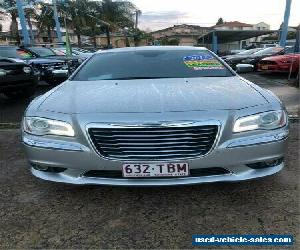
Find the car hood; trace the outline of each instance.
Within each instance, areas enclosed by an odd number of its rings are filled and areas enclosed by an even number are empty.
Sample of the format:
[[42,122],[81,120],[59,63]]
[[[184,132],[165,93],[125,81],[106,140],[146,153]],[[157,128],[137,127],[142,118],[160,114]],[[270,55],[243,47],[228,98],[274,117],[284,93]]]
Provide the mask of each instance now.
[[231,77],[212,77],[192,78],[184,79],[180,78],[136,80],[130,80],[114,81],[110,80],[88,81],[70,81],[66,82],[49,94],[39,107],[39,111],[45,111],[65,113],[129,113],[136,112],[141,113],[193,111],[208,110],[220,110],[239,109],[266,104],[267,100],[252,86],[237,76]]
[[297,54],[288,54],[284,55],[272,56],[264,58],[263,60],[274,61],[278,61],[290,59],[295,58],[299,58],[300,60],[300,53],[299,55]]
[[54,56],[47,57],[45,57],[51,59],[64,60],[62,61],[76,60],[80,59],[80,57],[71,55],[70,56],[66,56],[62,55],[63,56],[59,55]]
[[61,60],[49,59],[44,59],[40,58],[28,59],[10,58],[11,59],[15,61],[16,62],[24,62],[30,64],[41,64],[56,63],[60,63],[65,62]]
[[226,60],[233,60],[238,59],[236,60],[240,59],[244,59],[249,57],[249,55],[245,56],[246,55],[234,55],[232,56],[228,56],[223,59]]
[[42,64],[57,63],[61,63],[65,62],[63,60],[49,59],[35,58],[37,59],[31,59],[27,60],[26,59],[27,63],[32,64],[30,63],[37,64]]
[[261,59],[266,57],[270,57],[273,55],[269,54],[265,54],[263,55],[252,55],[247,57],[247,59]]

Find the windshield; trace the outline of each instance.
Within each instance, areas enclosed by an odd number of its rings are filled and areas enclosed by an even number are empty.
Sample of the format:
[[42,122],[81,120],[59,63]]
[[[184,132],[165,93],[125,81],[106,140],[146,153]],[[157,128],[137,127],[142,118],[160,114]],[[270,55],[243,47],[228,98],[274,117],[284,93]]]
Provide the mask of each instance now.
[[264,54],[269,55],[269,54],[271,55],[276,54],[284,49],[281,47],[271,47],[269,48],[263,49],[253,54],[256,55],[266,55]]
[[211,77],[225,77],[235,75],[213,55],[209,51],[203,50],[139,50],[141,51],[119,52],[108,52],[95,55],[81,68],[73,78],[73,80],[83,81],[102,80],[115,80],[138,79],[171,78]]
[[33,52],[37,54],[37,55],[41,57],[56,56],[55,52],[48,48],[42,47],[30,47],[29,49]]
[[79,48],[74,48],[74,50],[77,50],[79,52],[85,53],[89,53],[91,52],[85,49]]
[[24,51],[24,50],[13,47],[2,47],[4,48],[0,48],[0,56],[3,57],[16,58],[25,59],[29,59],[34,57],[30,52]]
[[54,48],[56,49],[52,49],[55,53],[56,55],[63,56],[65,55],[65,51],[62,49],[58,49]]
[[285,50],[285,54],[294,53],[295,51],[295,47],[285,47],[284,52]]

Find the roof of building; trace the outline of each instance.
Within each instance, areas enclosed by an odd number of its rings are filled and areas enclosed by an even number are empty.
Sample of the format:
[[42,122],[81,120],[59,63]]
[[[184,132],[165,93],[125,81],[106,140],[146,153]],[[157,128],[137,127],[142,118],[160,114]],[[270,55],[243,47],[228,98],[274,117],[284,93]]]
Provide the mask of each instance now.
[[203,29],[207,30],[211,28],[208,27],[204,27],[197,25],[181,24],[180,25],[176,25],[162,29],[150,32],[150,34],[163,32],[171,30],[175,28],[185,27],[189,28],[203,30]]
[[251,24],[244,23],[237,21],[232,21],[228,22],[224,22],[223,24],[216,25],[211,28],[222,27],[253,27],[253,25]]
[[216,30],[208,33],[204,35],[199,37],[199,43],[209,44],[212,43],[212,38],[214,33],[217,37],[218,44],[219,43],[225,43],[238,41],[245,40],[251,38],[260,36],[274,33],[279,31],[273,30]]

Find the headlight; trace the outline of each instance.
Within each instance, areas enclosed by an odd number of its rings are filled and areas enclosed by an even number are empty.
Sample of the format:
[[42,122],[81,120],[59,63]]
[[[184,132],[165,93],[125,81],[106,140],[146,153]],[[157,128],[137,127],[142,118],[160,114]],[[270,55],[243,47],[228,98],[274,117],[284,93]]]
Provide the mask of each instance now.
[[52,135],[67,136],[71,136],[71,137],[75,135],[74,131],[72,127],[69,123],[61,121],[53,120],[44,118],[36,117],[25,117],[23,123],[23,127],[24,131],[30,134],[43,136],[41,135]]
[[6,74],[6,70],[2,69],[0,69],[0,76],[5,76]]
[[31,68],[27,66],[23,67],[24,74],[25,73],[27,74],[31,73]]
[[285,111],[283,110],[279,110],[281,111],[274,111],[266,112],[254,115],[244,117],[240,118],[236,121],[234,125],[233,132],[241,132],[255,130],[260,129],[265,130],[269,130],[279,128],[285,126],[287,123],[287,116]]
[[280,63],[289,64],[293,62],[290,60],[283,60],[279,62],[282,62]]

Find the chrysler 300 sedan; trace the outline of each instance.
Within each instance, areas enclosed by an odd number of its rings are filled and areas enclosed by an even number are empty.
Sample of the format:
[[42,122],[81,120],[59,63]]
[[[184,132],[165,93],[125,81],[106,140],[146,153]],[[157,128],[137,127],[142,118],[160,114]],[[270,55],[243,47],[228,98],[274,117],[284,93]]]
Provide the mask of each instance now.
[[45,94],[33,100],[27,109],[23,120],[22,139],[33,175],[45,180],[76,184],[126,185],[139,186],[175,185],[247,180],[271,175],[281,170],[284,165],[284,151],[288,134],[287,114],[281,102],[269,91],[261,88],[239,76],[225,63],[214,54],[205,48],[188,47],[149,47],[114,49],[97,53],[83,63],[69,79]]

